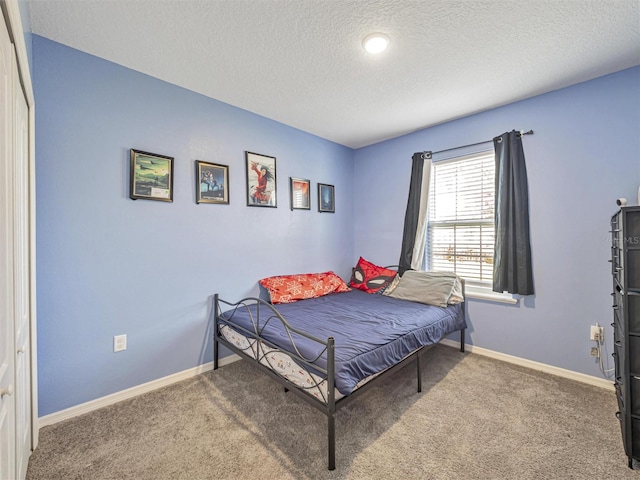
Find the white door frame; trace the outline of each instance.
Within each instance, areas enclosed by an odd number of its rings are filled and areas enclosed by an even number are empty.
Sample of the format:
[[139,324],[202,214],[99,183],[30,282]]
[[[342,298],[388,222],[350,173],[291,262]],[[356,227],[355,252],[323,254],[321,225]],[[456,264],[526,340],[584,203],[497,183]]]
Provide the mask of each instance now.
[[16,474],[16,434],[15,355],[14,311],[13,304],[14,300],[13,229],[14,220],[13,197],[13,89],[15,57],[8,33],[3,23],[0,27],[0,478],[14,478]]
[[29,138],[29,227],[30,309],[31,322],[30,327],[30,346],[29,350],[31,371],[31,399],[32,451],[36,448],[38,441],[38,405],[37,400],[38,396],[37,381],[37,327],[36,280],[36,235],[35,182],[35,102],[28,58],[18,0],[2,0],[0,3],[15,50],[19,77],[28,108]]

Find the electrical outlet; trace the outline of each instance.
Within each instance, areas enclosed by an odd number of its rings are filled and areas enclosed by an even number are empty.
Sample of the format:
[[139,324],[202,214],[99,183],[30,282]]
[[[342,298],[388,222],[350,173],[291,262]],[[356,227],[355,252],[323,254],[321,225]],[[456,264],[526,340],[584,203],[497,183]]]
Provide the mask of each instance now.
[[598,325],[592,325],[590,328],[590,339],[597,342],[602,343],[604,339],[604,328]]
[[126,334],[122,334],[124,335],[120,335],[114,336],[114,342],[113,344],[114,352],[118,352],[126,350],[127,346],[127,338]]
[[598,348],[596,347],[591,347],[590,352],[590,356],[593,357],[598,357]]

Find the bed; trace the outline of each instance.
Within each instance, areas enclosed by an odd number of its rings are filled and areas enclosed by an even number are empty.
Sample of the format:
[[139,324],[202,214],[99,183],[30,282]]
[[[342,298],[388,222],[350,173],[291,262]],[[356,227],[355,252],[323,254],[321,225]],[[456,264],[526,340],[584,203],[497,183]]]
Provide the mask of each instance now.
[[[250,297],[236,302],[229,302],[214,294],[214,370],[218,368],[220,344],[254,365],[284,386],[284,391],[296,394],[327,416],[328,470],[335,470],[335,413],[378,382],[410,363],[416,366],[418,393],[422,390],[420,357],[427,350],[453,332],[460,331],[460,351],[464,352],[466,322],[466,309],[464,300],[443,306],[435,306],[385,295],[368,293],[354,288],[346,291],[275,305],[263,299]],[[461,286],[464,299],[464,281]]]

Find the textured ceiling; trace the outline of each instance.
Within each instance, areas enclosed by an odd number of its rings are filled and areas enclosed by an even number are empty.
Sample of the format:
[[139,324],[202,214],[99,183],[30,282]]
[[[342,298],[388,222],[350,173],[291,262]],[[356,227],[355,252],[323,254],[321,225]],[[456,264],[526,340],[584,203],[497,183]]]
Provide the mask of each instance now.
[[[563,87],[640,64],[640,0],[178,0],[28,0],[33,33],[333,141],[356,148]],[[392,40],[387,52],[375,57],[362,51],[361,38],[374,31],[386,32]]]

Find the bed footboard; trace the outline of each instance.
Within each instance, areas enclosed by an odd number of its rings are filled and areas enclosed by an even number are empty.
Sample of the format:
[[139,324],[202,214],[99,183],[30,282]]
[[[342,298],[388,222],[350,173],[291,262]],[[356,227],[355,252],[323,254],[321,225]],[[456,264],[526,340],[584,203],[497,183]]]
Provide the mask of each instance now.
[[[333,383],[335,362],[333,346],[334,342],[333,338],[321,339],[294,327],[277,311],[273,305],[261,299],[250,297],[234,303],[227,302],[214,295],[214,308],[216,313],[214,319],[214,369],[218,368],[219,354],[218,342],[225,345],[241,356],[250,358],[262,364],[271,368],[285,380],[291,383],[291,379],[281,373],[274,363],[274,353],[281,353],[292,359],[299,368],[317,380],[314,384],[305,388],[312,389],[324,382]],[[289,346],[285,349],[269,340],[263,335],[264,330],[274,323],[278,324],[288,339]],[[248,339],[249,343],[245,345],[234,344],[222,334],[222,329],[226,327],[232,329]],[[304,340],[318,346],[314,355],[302,354],[296,343]],[[234,322],[234,317],[239,310],[244,310],[250,319],[250,326],[241,326]],[[320,400],[326,403],[329,401],[328,394],[320,396]],[[222,316],[221,307],[230,308]],[[301,389],[306,387],[298,385]]]
[[[335,382],[335,342],[333,336],[323,340],[291,326],[281,314],[269,303],[259,298],[249,297],[234,303],[228,302],[219,298],[218,294],[214,294],[214,353],[214,370],[218,369],[220,344],[252,363],[265,373],[283,385],[286,391],[294,392],[306,401],[327,415],[328,423],[328,470],[335,470],[335,422],[334,415],[336,411]],[[270,362],[270,357],[274,352],[283,353],[292,358],[294,362],[312,378],[319,378],[309,388],[298,385],[281,374]],[[261,336],[263,331],[271,322],[279,322],[285,328],[292,350],[284,350]],[[246,337],[253,340],[248,348],[242,348],[228,341],[221,333],[222,326],[233,328]],[[295,336],[300,336],[317,343],[319,348],[319,354],[312,358],[305,357],[296,346]],[[240,309],[247,309],[251,318],[252,329],[243,328],[233,323],[233,316]],[[320,392],[321,398],[317,398],[308,393],[313,388]],[[326,369],[317,363],[321,357],[326,357]],[[229,309],[223,317],[221,309],[223,305]],[[321,382],[326,382],[326,395],[321,387]],[[255,305],[255,313],[249,308]]]

